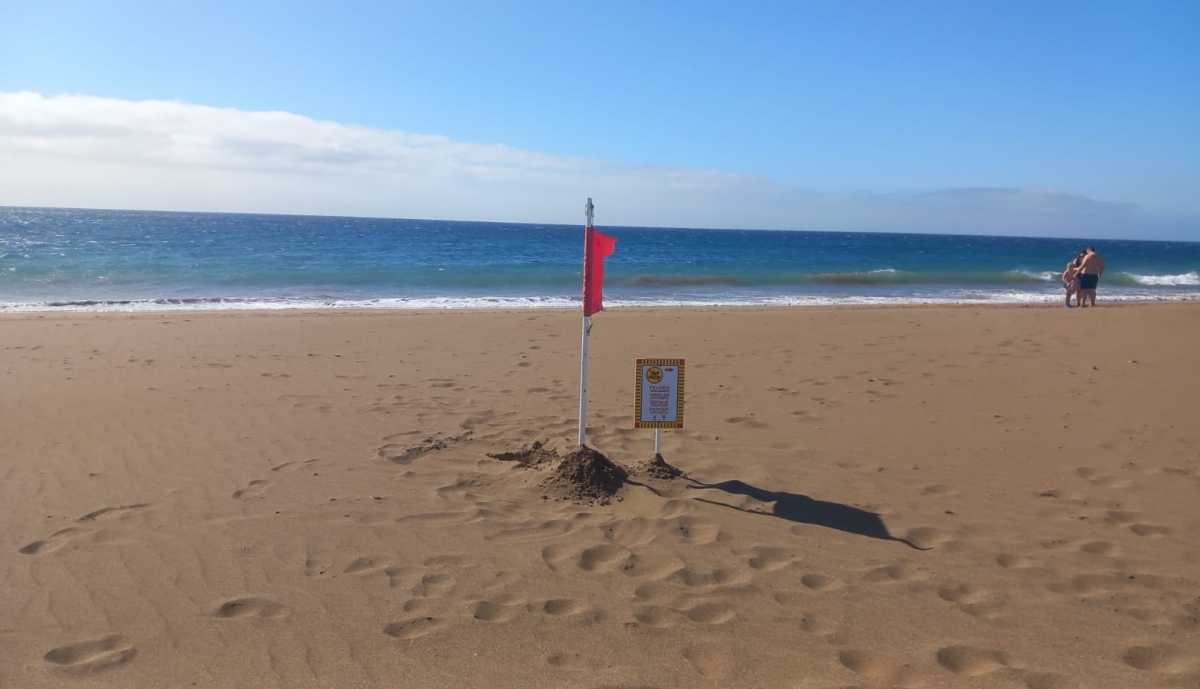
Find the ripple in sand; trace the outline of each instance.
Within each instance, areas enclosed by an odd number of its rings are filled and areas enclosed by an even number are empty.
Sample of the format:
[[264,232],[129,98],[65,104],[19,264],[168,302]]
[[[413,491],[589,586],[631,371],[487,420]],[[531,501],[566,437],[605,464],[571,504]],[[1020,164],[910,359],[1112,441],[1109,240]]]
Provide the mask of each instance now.
[[343,572],[347,574],[361,574],[376,571],[383,569],[386,565],[375,560],[369,557],[358,557],[350,563],[344,568]]
[[892,565],[881,567],[868,571],[864,577],[868,581],[874,583],[883,583],[915,580],[928,576],[924,571],[905,563],[899,563]]
[[137,652],[135,648],[127,643],[121,635],[111,635],[109,636],[55,648],[47,652],[43,657],[46,662],[80,672],[97,672],[119,666],[133,659]]
[[437,631],[446,625],[445,621],[435,617],[425,616],[403,621],[388,623],[384,628],[384,633],[390,636],[406,640],[418,638]]
[[503,543],[514,542],[529,542],[561,537],[571,533],[575,527],[570,521],[559,519],[553,519],[544,521],[535,521],[513,528],[500,531],[485,537],[486,540]]
[[1087,685],[1080,681],[1067,676],[1055,673],[1033,673],[1025,676],[1025,681],[1027,689],[1086,689]]
[[247,597],[228,601],[220,605],[213,614],[217,617],[226,618],[253,617],[268,618],[281,616],[285,610],[283,605],[265,598]]

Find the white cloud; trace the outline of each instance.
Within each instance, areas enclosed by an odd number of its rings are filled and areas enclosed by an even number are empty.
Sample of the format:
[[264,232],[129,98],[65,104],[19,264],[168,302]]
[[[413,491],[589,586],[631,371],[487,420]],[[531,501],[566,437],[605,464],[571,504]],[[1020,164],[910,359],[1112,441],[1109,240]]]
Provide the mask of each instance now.
[[761,176],[657,166],[630,166],[615,162],[526,151],[499,144],[462,143],[448,138],[321,121],[286,112],[252,112],[167,101],[132,101],[76,95],[47,96],[22,92],[0,94],[0,205],[16,205],[319,214],[539,222],[579,222],[583,198],[596,197],[598,224],[1033,234],[1092,233],[1088,236],[1135,235],[1140,211],[1132,205],[1099,202],[1050,189],[951,189],[919,195],[855,194],[816,194],[779,185]]

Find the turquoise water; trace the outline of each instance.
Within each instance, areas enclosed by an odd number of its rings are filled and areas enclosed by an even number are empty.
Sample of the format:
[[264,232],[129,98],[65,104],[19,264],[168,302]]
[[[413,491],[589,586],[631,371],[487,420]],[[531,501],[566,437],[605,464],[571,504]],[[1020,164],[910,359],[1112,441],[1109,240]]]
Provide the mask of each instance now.
[[[582,226],[327,217],[20,208],[0,208],[0,311],[294,308],[419,308],[568,307],[580,304]],[[1200,299],[1200,243],[898,234],[597,227],[618,239],[616,251],[606,262],[606,305],[790,305],[854,303],[1056,302],[1062,294],[1058,276],[1066,262],[1088,243],[1094,243],[1109,265],[1100,287],[1100,299],[1153,301]]]

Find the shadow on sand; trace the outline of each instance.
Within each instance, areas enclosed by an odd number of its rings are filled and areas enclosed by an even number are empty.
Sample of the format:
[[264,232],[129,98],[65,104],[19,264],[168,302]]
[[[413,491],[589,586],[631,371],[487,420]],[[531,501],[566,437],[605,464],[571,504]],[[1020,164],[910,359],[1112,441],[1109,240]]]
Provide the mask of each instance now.
[[769,491],[737,480],[732,480],[711,484],[692,480],[688,488],[719,490],[732,495],[743,495],[765,503],[774,503],[772,512],[748,510],[721,502],[699,497],[700,501],[752,514],[772,516],[794,522],[819,526],[871,538],[899,542],[918,550],[926,550],[905,539],[894,536],[890,533],[878,514],[843,504],[815,499],[805,495],[786,492]]

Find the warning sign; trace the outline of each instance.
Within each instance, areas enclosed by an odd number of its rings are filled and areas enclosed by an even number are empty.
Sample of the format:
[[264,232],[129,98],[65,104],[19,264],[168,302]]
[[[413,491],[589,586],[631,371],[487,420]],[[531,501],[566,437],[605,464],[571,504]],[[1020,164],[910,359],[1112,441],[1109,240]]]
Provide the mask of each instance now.
[[635,428],[682,428],[684,420],[684,359],[661,359],[647,358],[636,360],[637,378],[635,400]]

